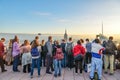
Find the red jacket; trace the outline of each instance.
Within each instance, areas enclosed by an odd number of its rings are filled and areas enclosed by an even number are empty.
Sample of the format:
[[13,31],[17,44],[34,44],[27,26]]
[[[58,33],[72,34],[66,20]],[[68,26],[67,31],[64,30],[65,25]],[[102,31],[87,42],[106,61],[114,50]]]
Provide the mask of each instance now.
[[74,45],[73,52],[74,57],[75,56],[79,54],[83,55],[84,57],[85,53],[85,48],[82,46],[78,44],[75,46]]
[[4,53],[4,45],[1,41],[0,43],[0,57],[2,57]]

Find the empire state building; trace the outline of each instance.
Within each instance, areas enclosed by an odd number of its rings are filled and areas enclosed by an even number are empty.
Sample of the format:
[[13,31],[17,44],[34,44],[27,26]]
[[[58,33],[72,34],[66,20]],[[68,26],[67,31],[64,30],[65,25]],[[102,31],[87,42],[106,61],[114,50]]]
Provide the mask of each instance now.
[[68,38],[68,37],[66,29],[65,30],[64,38],[66,42]]

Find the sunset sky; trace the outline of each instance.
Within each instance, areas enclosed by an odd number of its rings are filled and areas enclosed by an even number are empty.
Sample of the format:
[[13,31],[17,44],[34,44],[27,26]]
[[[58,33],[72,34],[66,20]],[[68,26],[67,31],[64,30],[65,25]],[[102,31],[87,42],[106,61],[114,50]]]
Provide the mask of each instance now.
[[102,23],[103,21],[104,30],[104,34],[120,34],[120,0],[0,0],[0,32],[7,33],[46,33],[59,34],[63,34],[66,28],[68,33],[69,34],[96,34],[101,33],[101,29]]

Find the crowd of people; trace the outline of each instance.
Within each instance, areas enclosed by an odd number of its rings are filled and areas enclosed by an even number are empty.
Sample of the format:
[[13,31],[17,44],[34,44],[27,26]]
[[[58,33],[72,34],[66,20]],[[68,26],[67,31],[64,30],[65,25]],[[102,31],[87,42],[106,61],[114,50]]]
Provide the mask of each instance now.
[[[21,62],[22,67],[23,71],[23,73],[30,73],[30,77],[33,78],[34,68],[37,68],[38,70],[38,77],[40,77],[41,66],[46,67],[46,73],[51,75],[54,70],[54,77],[57,77],[62,75],[61,71],[63,67],[64,68],[68,68],[70,70],[73,68],[75,68],[75,72],[76,74],[81,73],[81,75],[84,70],[87,70],[87,64],[91,64],[90,73],[90,79],[93,80],[95,72],[99,73],[98,74],[98,80],[101,80],[102,76],[102,71],[104,67],[104,73],[106,74],[109,72],[110,75],[113,75],[116,68],[116,60],[118,64],[119,61],[120,63],[120,45],[116,46],[113,41],[113,37],[111,36],[110,35],[109,40],[101,42],[97,37],[94,41],[89,41],[88,37],[85,41],[82,39],[78,40],[75,45],[71,37],[70,37],[68,41],[65,41],[63,38],[60,43],[58,40],[53,41],[51,36],[48,37],[48,41],[43,40],[40,42],[39,43],[39,38],[37,35],[35,38],[31,43],[27,40],[26,39],[22,45],[20,45],[18,36],[15,36],[13,40],[12,38],[9,42],[9,46],[6,50],[6,46],[4,45],[5,39],[6,38],[1,38],[0,43],[0,64],[2,73],[7,71],[5,68],[4,63],[5,61],[8,66],[11,65],[13,65],[13,72],[20,72],[20,70],[18,68],[19,63]],[[21,57],[21,61],[20,60]]]

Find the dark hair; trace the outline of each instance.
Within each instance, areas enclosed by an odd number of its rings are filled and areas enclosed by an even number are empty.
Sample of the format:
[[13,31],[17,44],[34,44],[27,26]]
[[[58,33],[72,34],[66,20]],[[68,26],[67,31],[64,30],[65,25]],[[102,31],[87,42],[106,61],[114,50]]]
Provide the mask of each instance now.
[[99,39],[95,39],[95,43],[100,43],[100,40]]
[[82,39],[80,39],[81,43],[84,43],[84,40]]
[[113,37],[111,36],[110,35],[109,40],[113,40]]
[[49,35],[48,40],[51,40],[52,38],[52,36],[50,36]]
[[1,38],[1,40],[5,41],[5,38]]
[[14,40],[14,42],[17,42],[19,40],[17,35],[15,35]]
[[73,40],[72,39],[72,37],[69,37],[69,41]]
[[38,35],[37,37],[36,35],[35,39],[39,39]]
[[89,39],[88,38],[85,40],[89,42]]
[[42,42],[43,43],[46,41],[43,39]]
[[79,41],[78,39],[77,44],[80,44],[81,45],[80,39]]
[[64,41],[66,40],[62,39],[63,42],[66,42]]

